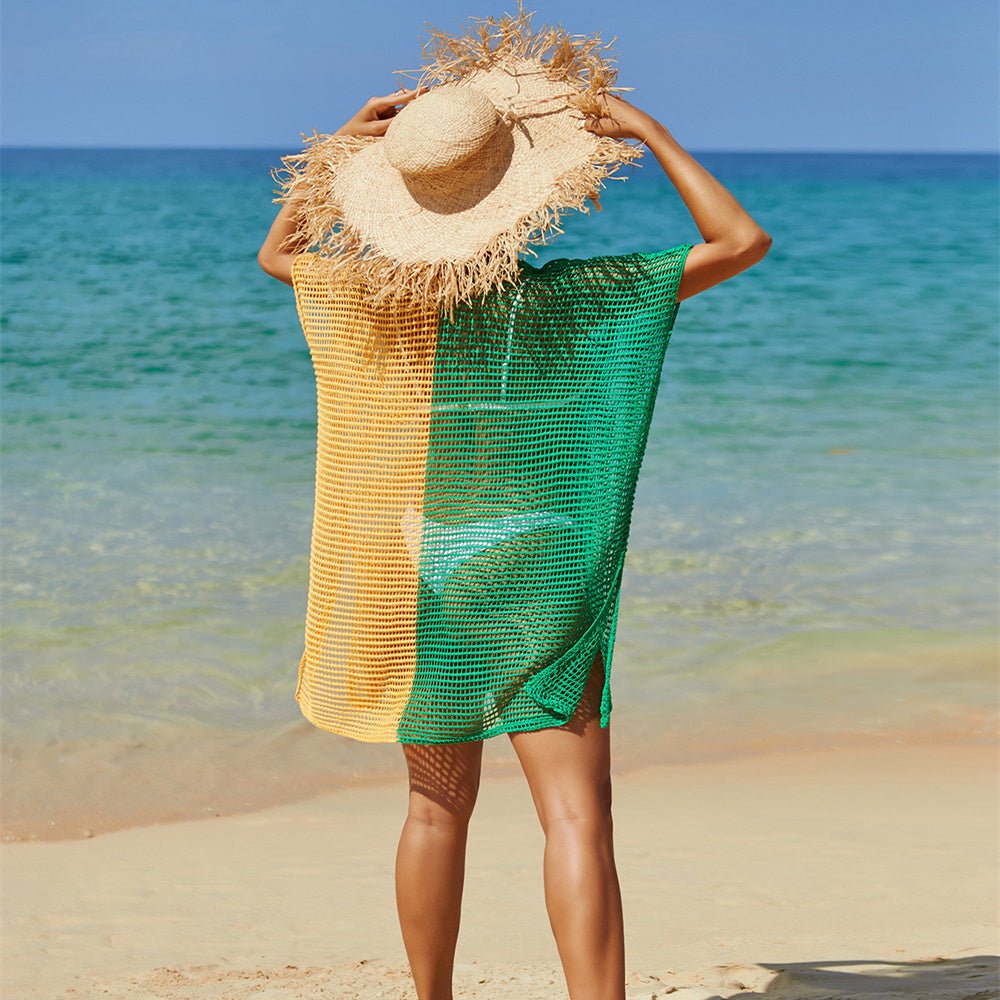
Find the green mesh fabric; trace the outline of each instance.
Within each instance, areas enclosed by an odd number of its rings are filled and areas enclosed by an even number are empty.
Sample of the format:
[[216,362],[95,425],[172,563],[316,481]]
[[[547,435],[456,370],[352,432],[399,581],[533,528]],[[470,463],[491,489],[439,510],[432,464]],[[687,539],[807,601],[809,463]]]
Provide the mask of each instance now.
[[666,350],[678,309],[675,297],[691,243],[660,252],[551,262],[540,268],[523,263],[519,282],[438,322],[422,510],[410,511],[411,551],[419,552],[415,668],[395,736],[402,743],[458,742],[561,725],[573,715],[598,650],[605,669],[599,724],[606,728],[612,708],[610,677],[622,574],[635,494]]

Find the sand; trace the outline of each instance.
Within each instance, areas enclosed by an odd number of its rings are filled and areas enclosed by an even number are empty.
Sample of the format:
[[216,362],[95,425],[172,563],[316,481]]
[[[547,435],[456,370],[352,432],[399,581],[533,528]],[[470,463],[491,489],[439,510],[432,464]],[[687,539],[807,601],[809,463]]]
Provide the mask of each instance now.
[[[778,753],[705,763],[662,765],[614,776],[616,853],[625,904],[629,998],[863,998],[898,997],[975,1000],[998,997],[998,758],[996,745],[887,745]],[[120,830],[88,839],[3,844],[4,1000],[33,997],[291,1000],[301,998],[414,1000],[394,907],[392,864],[406,799],[405,786],[398,781],[343,790],[255,812]],[[455,998],[540,1000],[567,996],[544,907],[541,878],[542,837],[523,778],[484,777],[468,849],[468,869]]]

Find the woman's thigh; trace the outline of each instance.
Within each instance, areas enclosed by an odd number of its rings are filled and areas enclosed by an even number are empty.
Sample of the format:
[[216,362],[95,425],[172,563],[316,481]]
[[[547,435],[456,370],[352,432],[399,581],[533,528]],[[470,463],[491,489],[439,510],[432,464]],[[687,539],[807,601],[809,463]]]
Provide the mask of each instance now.
[[578,708],[571,719],[563,725],[536,731],[510,734],[510,738],[528,782],[536,809],[543,828],[551,822],[563,819],[604,819],[610,816],[611,803],[610,750],[610,728],[600,727],[600,706],[604,683],[604,668],[599,650],[593,662]]
[[407,763],[409,782],[409,814],[429,822],[467,821],[472,814],[480,783],[483,740],[445,744],[403,744],[403,752]]

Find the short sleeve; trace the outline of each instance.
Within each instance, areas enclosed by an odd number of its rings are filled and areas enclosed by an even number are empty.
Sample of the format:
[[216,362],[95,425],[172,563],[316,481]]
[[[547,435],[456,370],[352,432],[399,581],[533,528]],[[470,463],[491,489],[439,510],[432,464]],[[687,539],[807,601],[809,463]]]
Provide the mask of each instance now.
[[688,254],[693,247],[692,243],[681,243],[667,250],[636,254],[634,257],[641,259],[648,269],[644,268],[650,279],[656,282],[658,290],[668,301],[675,302]]
[[311,265],[316,255],[313,253],[303,252],[294,255],[291,270],[291,275],[294,288],[302,284],[306,277],[310,272]]

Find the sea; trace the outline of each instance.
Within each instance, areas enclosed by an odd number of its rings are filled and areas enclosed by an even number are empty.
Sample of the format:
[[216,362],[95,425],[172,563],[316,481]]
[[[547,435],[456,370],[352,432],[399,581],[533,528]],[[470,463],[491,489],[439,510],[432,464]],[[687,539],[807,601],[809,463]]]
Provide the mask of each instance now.
[[[8,839],[87,837],[127,826],[245,811],[359,783],[397,781],[405,811],[405,768],[398,744],[360,744],[305,722],[293,697],[303,638],[315,466],[315,384],[291,289],[261,271],[255,257],[277,210],[272,172],[291,149],[30,149],[0,149],[2,192],[2,644],[3,836]],[[692,152],[774,239],[769,254],[750,270],[679,304],[635,501],[612,669],[614,768],[870,744],[984,742],[998,737],[998,397],[998,159],[988,154]],[[599,212],[566,216],[561,233],[529,261],[662,249],[703,239],[677,192],[649,153],[624,182],[608,181]],[[486,742],[488,773],[517,769],[508,739]]]

